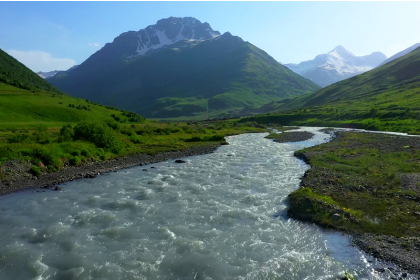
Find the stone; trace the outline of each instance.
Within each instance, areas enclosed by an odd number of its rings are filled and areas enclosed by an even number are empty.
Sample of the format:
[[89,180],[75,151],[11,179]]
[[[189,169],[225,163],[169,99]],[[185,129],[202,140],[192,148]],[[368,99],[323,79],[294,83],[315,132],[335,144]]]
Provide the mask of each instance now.
[[335,222],[336,221],[340,220],[341,218],[342,217],[338,214],[336,213],[331,216],[331,220]]
[[55,191],[60,191],[63,189],[61,187],[57,186],[55,187]]
[[175,159],[175,163],[185,163],[185,161],[183,160],[178,160],[180,159],[176,160]]

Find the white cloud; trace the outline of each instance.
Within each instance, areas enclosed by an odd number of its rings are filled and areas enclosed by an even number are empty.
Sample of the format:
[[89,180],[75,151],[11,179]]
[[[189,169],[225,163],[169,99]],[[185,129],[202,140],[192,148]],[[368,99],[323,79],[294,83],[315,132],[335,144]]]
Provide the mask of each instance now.
[[88,45],[94,47],[98,48],[101,47],[101,44],[97,43],[88,43]]
[[35,72],[42,71],[44,72],[56,70],[66,70],[75,65],[75,60],[68,58],[57,58],[48,53],[40,51],[23,51],[11,49],[6,52],[23,64]]

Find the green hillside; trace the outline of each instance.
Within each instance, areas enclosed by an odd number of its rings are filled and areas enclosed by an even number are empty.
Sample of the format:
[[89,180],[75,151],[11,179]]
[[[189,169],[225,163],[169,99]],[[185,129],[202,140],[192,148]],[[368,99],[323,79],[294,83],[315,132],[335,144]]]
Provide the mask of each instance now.
[[34,92],[2,83],[0,83],[0,128],[7,128],[32,127],[42,125],[49,127],[59,127],[67,123],[76,123],[87,120],[94,121],[112,120],[111,114],[117,116],[128,121],[128,117],[123,116],[124,112],[115,108],[107,107],[81,99],[76,98],[61,94],[50,93],[39,91]]
[[155,154],[159,152],[174,151],[200,146],[217,144],[224,141],[224,135],[246,132],[265,131],[251,124],[244,124],[238,125],[236,121],[231,121],[220,123],[213,122],[211,126],[201,125],[191,125],[183,123],[171,124],[150,121],[137,114],[85,100],[68,96],[62,93],[46,82],[41,77],[33,76],[33,72],[3,52],[0,52],[1,61],[6,62],[0,66],[8,76],[0,82],[0,180],[14,180],[23,174],[17,174],[9,168],[8,161],[13,160],[19,160],[26,172],[24,176],[40,176],[48,172],[55,172],[69,165],[77,166],[92,162],[107,160],[112,158],[137,154]]
[[[87,120],[96,121],[112,120],[112,115],[128,122],[134,115],[118,109],[105,106],[85,100],[67,96],[12,57],[0,49],[0,129],[17,128],[29,128],[42,125],[48,127],[59,127],[68,123],[76,123]],[[136,115],[136,121],[144,121],[143,117]]]
[[93,55],[76,69],[70,72],[65,72],[48,79],[52,84],[69,94],[136,112],[149,117],[160,118],[195,117],[205,115],[208,107],[211,115],[233,114],[245,107],[255,107],[274,101],[306,94],[320,88],[306,79],[299,76],[280,64],[263,51],[238,37],[226,33],[217,39],[205,41],[194,46],[177,45],[142,56],[126,59],[114,60],[116,51],[110,43]]
[[25,89],[33,91],[43,91],[47,92],[60,93],[60,91],[40,77],[21,63],[5,52],[0,49],[0,82],[18,87],[18,88]]
[[280,102],[275,102],[262,106],[258,111],[263,112],[284,112],[282,113],[272,113],[268,116],[263,116],[259,118],[276,118],[286,123],[313,125],[343,126],[348,127],[411,132],[420,131],[420,79],[420,48],[409,54],[368,72],[337,83],[322,89],[312,94]]

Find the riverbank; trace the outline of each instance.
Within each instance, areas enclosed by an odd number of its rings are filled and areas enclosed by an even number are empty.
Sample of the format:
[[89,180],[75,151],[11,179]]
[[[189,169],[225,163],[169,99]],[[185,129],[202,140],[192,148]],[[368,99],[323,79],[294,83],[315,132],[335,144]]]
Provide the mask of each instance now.
[[175,159],[192,156],[207,154],[214,152],[221,144],[219,143],[210,143],[205,145],[185,149],[173,152],[163,152],[153,155],[141,154],[117,158],[106,161],[88,163],[81,166],[68,166],[56,172],[43,174],[39,177],[33,176],[28,172],[30,163],[17,160],[11,161],[3,165],[2,168],[11,172],[7,180],[0,180],[0,196],[19,191],[30,189],[52,189],[60,190],[59,184],[66,182],[84,178],[93,178],[102,173],[111,172],[116,170],[160,162]]
[[416,137],[401,136],[369,133],[339,131],[334,133],[336,137],[330,142],[296,152],[295,156],[303,160],[311,166],[302,179],[301,188],[289,195],[290,206],[288,213],[290,217],[315,223],[326,228],[335,229],[354,235],[354,243],[367,252],[380,259],[393,262],[411,273],[420,274],[420,202],[420,139]]

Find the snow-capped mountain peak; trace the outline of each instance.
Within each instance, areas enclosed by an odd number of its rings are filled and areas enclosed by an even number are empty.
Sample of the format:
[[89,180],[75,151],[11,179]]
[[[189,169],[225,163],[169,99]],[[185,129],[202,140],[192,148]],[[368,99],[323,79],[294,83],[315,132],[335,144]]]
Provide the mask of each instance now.
[[375,52],[369,55],[363,56],[357,56],[340,45],[326,54],[317,55],[314,60],[306,61],[296,64],[286,64],[284,65],[293,71],[323,87],[361,73],[371,70],[385,60],[386,56],[379,52]]
[[172,17],[160,20],[154,25],[149,26],[136,32],[130,31],[122,34],[114,40],[113,44],[125,44],[124,48],[128,46],[133,46],[129,51],[128,49],[127,57],[142,55],[144,55],[150,51],[155,50],[175,44],[181,41],[187,41],[191,42],[196,41],[202,41],[215,38],[221,35],[218,31],[213,30],[208,23],[202,23],[197,19],[190,17],[179,18],[177,17]]

